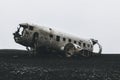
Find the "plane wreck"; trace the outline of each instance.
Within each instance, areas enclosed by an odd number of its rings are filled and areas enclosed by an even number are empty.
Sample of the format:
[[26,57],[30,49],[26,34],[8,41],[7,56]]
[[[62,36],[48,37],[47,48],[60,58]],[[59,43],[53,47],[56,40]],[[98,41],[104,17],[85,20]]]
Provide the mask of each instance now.
[[[100,44],[99,45],[98,40],[90,39],[84,39],[77,37],[71,35],[66,33],[60,32],[51,28],[47,27],[40,26],[26,23],[21,23],[23,24],[19,24],[19,26],[16,32],[14,34],[13,32],[15,42],[22,45],[26,47],[26,49],[32,53],[33,55],[40,54],[40,52],[38,52],[44,48],[46,50],[50,50],[59,51],[63,52],[63,53],[66,57],[70,57],[77,54],[81,55],[85,57],[87,57],[92,56],[97,54],[101,54],[102,50],[102,48]],[[93,53],[94,45],[98,43],[99,51],[95,53],[94,51]]]

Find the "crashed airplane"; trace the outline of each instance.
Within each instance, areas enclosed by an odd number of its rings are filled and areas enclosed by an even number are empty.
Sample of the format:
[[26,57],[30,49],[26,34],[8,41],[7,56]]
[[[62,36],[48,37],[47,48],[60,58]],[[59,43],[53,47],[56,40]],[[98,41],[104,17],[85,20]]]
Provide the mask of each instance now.
[[[78,54],[82,56],[87,57],[92,56],[97,54],[101,54],[102,50],[102,47],[101,46],[98,42],[98,40],[90,39],[84,39],[77,37],[71,35],[66,33],[60,32],[51,28],[47,27],[40,26],[26,23],[21,23],[23,24],[19,24],[19,26],[16,32],[14,34],[13,32],[15,42],[22,45],[26,47],[26,49],[31,53],[29,54],[37,55],[35,54],[40,54],[40,51],[44,49],[46,51],[52,50],[57,52],[60,51],[62,52],[57,54],[63,54],[67,57],[71,57]],[[94,51],[93,53],[94,47],[95,44],[98,44],[99,50],[99,51],[95,53]]]

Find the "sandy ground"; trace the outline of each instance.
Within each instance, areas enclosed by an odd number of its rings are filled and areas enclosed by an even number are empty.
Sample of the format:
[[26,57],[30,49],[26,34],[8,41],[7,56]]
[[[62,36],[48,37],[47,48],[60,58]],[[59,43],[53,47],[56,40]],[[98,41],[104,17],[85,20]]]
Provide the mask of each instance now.
[[33,57],[28,55],[26,51],[18,50],[0,50],[0,80],[120,80],[120,54],[106,54],[99,56],[87,58],[80,57],[68,58],[64,58],[52,56],[39,56]]

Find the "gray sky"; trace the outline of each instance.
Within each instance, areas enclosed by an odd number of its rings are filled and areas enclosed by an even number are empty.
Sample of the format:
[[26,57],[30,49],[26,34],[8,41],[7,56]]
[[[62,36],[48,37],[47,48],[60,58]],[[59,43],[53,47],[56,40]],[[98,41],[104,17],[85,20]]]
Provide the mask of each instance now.
[[109,52],[107,53],[112,52],[119,53],[120,51],[120,46],[119,48],[120,42],[120,0],[0,0],[0,38],[1,36],[0,43],[0,49],[25,49],[24,47],[14,42],[12,33],[15,31],[19,23],[26,23],[26,22],[44,26],[48,27],[52,27],[58,30],[65,32],[70,33],[74,35],[78,36],[82,38],[94,38],[98,40],[100,40],[99,41],[103,47],[103,51],[104,53]]

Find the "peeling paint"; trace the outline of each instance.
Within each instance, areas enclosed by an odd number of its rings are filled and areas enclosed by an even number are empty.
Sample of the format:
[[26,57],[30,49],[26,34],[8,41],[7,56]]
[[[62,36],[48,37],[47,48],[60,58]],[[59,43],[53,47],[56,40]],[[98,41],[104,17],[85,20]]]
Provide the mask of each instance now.
[[[36,48],[39,49],[39,47],[46,46],[46,48],[58,50],[64,51],[65,49],[65,47],[67,47],[71,49],[69,46],[65,46],[70,43],[71,43],[75,49],[74,51],[70,50],[64,52],[68,52],[72,51],[71,55],[70,56],[70,57],[76,53],[79,54],[83,54],[79,52],[82,50],[89,51],[85,54],[84,55],[88,56],[92,54],[88,52],[93,52],[93,48],[94,44],[97,44],[98,42],[97,40],[91,39],[84,39],[74,36],[71,35],[66,33],[60,32],[54,29],[46,27],[40,26],[35,25],[26,23],[22,23],[18,29],[14,34],[14,36],[15,42],[27,47],[31,47],[33,49],[31,50],[36,50]],[[100,44],[98,44],[100,49],[99,53],[103,52],[102,51],[102,48]],[[19,32],[20,28],[23,28],[23,31],[21,33]],[[39,36],[35,36],[36,33]],[[16,35],[20,35],[21,36],[16,36]]]

